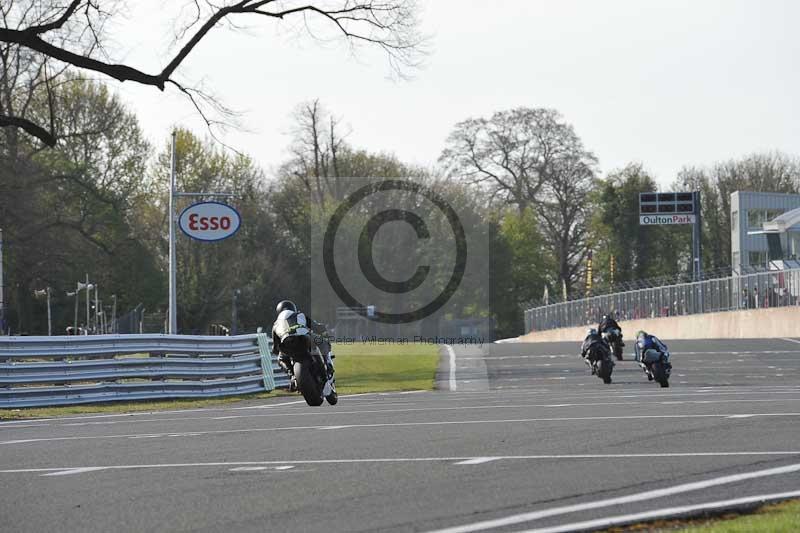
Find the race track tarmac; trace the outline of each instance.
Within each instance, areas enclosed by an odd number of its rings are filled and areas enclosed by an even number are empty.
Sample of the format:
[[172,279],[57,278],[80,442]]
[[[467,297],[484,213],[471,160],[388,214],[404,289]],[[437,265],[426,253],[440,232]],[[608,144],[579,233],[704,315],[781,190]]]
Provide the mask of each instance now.
[[336,407],[308,408],[300,397],[242,403],[224,407],[128,415],[76,416],[0,423],[0,531],[448,531],[583,531],[658,516],[755,505],[759,500],[800,497],[800,340],[794,339],[667,342],[674,356],[671,388],[663,389],[647,379],[631,359],[617,363],[610,386],[590,375],[577,353],[579,343],[517,344],[443,347],[437,391],[343,396]]

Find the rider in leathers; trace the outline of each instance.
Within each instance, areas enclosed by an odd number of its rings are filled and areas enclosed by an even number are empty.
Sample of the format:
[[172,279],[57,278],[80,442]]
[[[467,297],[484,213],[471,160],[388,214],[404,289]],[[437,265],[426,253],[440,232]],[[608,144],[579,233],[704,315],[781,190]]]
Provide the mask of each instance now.
[[[318,348],[325,360],[328,380],[334,383],[334,374],[333,355],[330,342],[322,336],[327,330],[326,326],[313,320],[297,309],[296,305],[287,299],[277,304],[276,311],[278,315],[272,329],[272,353],[278,357],[278,364],[290,375],[290,389],[295,391],[296,387],[289,353],[295,349],[303,349],[312,351]],[[286,320],[291,324],[290,331],[280,335],[276,332],[276,325],[279,320]],[[305,342],[310,344],[297,347],[298,342]]]
[[597,331],[601,333],[601,334],[608,329],[614,328],[619,331],[620,339],[620,345],[624,347],[626,345],[622,341],[622,329],[614,318],[612,314],[604,315],[598,326]]
[[[581,347],[581,356],[584,358],[593,351],[598,350],[609,351],[609,347],[607,343],[598,332],[598,331],[592,328],[593,329],[588,330],[587,335]],[[592,367],[592,374],[596,373],[594,367]]]
[[[638,331],[636,337],[636,342],[634,346],[634,360],[641,363],[644,355],[647,350],[653,350],[662,356],[666,356],[665,366],[670,369],[673,367],[669,361],[670,354],[667,346],[659,339],[655,336],[643,331]],[[646,369],[647,375],[649,380],[653,380],[653,375]]]

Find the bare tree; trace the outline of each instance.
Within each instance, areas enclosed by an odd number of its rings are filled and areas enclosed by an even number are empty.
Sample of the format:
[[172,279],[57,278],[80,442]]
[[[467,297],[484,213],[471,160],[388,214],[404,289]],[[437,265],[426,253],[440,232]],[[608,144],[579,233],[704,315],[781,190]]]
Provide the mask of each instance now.
[[507,111],[497,112],[490,118],[469,119],[456,125],[439,160],[447,166],[449,175],[473,185],[485,193],[491,200],[506,205],[515,205],[522,214],[528,207],[534,207],[539,217],[542,232],[558,265],[558,286],[564,280],[570,288],[578,276],[586,250],[585,244],[587,228],[584,204],[594,176],[594,169],[597,163],[595,156],[586,150],[573,129],[556,110],[537,108],[518,108]]
[[574,147],[573,154],[557,161],[552,171],[548,173],[549,178],[544,187],[544,197],[539,209],[542,231],[557,263],[559,281],[564,280],[570,293],[583,272],[585,259],[588,251],[589,220],[587,199],[594,179],[596,160],[593,155],[584,151],[581,145]]
[[[13,48],[19,47],[39,56],[33,64],[71,65],[86,70],[100,73],[122,82],[129,81],[158,88],[164,91],[169,84],[188,97],[209,126],[222,123],[212,116],[215,112],[229,118],[232,113],[208,93],[176,80],[177,70],[198,44],[213,30],[224,23],[232,25],[243,16],[262,17],[278,22],[292,20],[302,21],[303,29],[318,38],[325,38],[316,31],[333,31],[354,49],[361,45],[376,46],[385,52],[394,71],[400,75],[417,66],[424,52],[425,39],[418,31],[417,7],[415,0],[245,0],[218,4],[211,1],[194,0],[192,15],[176,24],[177,52],[158,73],[149,73],[127,64],[114,62],[105,47],[107,24],[125,3],[120,0],[74,0],[64,3],[53,0],[5,0],[0,6],[0,43]],[[29,119],[12,109],[4,108],[0,109],[0,126],[20,128],[50,146],[54,145],[58,136],[52,125]],[[46,83],[50,76],[43,71],[33,77]]]
[[327,195],[338,199],[341,191],[339,170],[341,153],[346,147],[345,138],[347,134],[340,131],[339,120],[332,116],[317,99],[299,105],[294,112],[294,126],[292,143],[290,147],[291,158],[283,164],[280,174],[284,176],[299,179],[308,193],[312,194],[316,204],[323,205]]
[[449,168],[449,174],[481,188],[504,203],[516,205],[521,212],[539,199],[541,190],[554,166],[554,162],[566,154],[575,135],[571,127],[563,122],[560,114],[556,110],[537,108],[519,108],[496,113],[489,119],[469,119],[457,124],[447,140],[447,146],[439,160]]

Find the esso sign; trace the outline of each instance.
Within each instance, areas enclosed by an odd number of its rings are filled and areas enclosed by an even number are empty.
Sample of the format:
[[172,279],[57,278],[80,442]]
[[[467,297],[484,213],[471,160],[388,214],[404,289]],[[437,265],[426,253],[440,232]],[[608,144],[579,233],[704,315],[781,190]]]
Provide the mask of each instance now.
[[235,209],[225,204],[217,202],[200,202],[192,205],[183,210],[179,218],[179,226],[184,233],[194,239],[205,241],[217,241],[233,236],[241,226],[241,217]]

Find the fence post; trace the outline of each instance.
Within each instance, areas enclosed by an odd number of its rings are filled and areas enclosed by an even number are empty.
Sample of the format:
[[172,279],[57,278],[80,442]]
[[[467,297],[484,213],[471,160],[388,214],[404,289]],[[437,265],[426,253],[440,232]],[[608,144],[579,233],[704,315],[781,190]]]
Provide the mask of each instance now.
[[274,374],[272,364],[271,342],[266,333],[257,333],[257,342],[261,359],[261,363],[263,374],[264,385],[267,392],[269,392],[275,389]]

